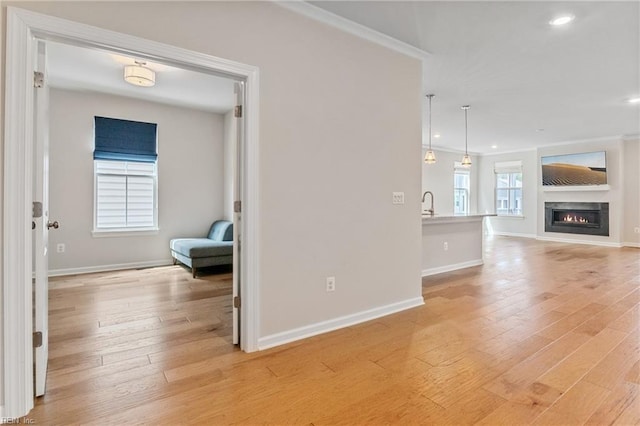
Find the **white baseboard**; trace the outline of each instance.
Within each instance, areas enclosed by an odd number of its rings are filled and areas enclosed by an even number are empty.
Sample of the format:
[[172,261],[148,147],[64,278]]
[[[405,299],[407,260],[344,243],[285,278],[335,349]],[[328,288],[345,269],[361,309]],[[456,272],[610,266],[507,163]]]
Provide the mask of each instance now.
[[368,321],[425,304],[422,296],[367,310],[337,318],[282,332],[262,337],[258,339],[258,349],[262,350],[321,334]]
[[578,240],[561,238],[541,236],[537,236],[536,239],[542,241],[559,242],[564,243],[575,244],[592,245],[619,248],[623,246],[621,243],[609,242],[604,241],[582,240]]
[[497,231],[493,231],[492,235],[497,236],[518,237],[523,238],[527,238],[536,239],[538,235],[534,234],[517,233],[507,232]]
[[453,271],[470,267],[482,265],[484,263],[482,259],[477,259],[475,260],[454,264],[422,270],[422,277]]
[[162,260],[158,260],[141,262],[125,263],[121,264],[101,265],[85,267],[49,270],[49,276],[55,276],[74,275],[92,273],[113,271],[129,269],[133,269],[154,267],[171,265],[174,262],[170,259],[164,259]]
[[622,246],[627,247],[631,247],[640,248],[640,243],[636,242],[624,242],[623,241]]

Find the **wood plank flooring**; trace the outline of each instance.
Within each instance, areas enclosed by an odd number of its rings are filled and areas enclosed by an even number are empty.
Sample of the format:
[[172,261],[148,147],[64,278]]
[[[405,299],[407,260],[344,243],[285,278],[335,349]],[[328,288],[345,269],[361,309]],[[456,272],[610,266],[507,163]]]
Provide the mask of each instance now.
[[487,241],[485,265],[423,279],[424,306],[270,350],[246,355],[230,345],[231,273],[211,274],[192,279],[189,271],[179,266],[51,279],[50,300],[50,358],[47,393],[27,417],[39,424],[167,424],[487,424],[640,425],[640,250],[572,245],[498,236]]

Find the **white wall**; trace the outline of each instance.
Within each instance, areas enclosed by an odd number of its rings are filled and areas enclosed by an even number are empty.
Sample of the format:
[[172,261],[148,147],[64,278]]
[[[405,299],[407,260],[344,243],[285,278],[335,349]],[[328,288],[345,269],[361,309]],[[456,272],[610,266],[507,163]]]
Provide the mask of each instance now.
[[634,232],[634,229],[640,227],[640,148],[640,138],[633,140],[625,140],[623,143],[623,155],[624,177],[623,183],[624,187],[623,197],[624,203],[624,216],[622,234],[622,240],[625,245],[640,247],[640,233]]
[[537,154],[535,149],[521,152],[480,156],[479,161],[479,193],[480,197],[478,207],[479,213],[495,213],[495,178],[494,167],[496,162],[517,161],[522,161],[523,181],[523,217],[491,217],[486,220],[486,227],[490,233],[507,235],[535,237],[537,233],[537,218],[538,208],[537,203],[538,173]]
[[435,219],[423,219],[422,236],[423,251],[422,256],[422,275],[426,276],[481,264],[483,260],[483,218],[473,220],[463,219],[444,223]]
[[[40,2],[17,2],[16,6],[257,66],[260,70],[259,177],[260,208],[259,315],[261,337],[375,308],[421,297],[421,253],[420,210],[422,62],[296,14],[271,2]],[[325,276],[336,276],[336,292],[325,292]],[[392,205],[393,191],[405,191],[405,205]]]
[[[640,176],[637,165],[640,161],[640,140],[632,139],[623,141],[618,138],[606,140],[579,142],[507,154],[487,155],[480,157],[480,189],[479,212],[495,212],[495,181],[493,167],[496,162],[522,160],[523,166],[523,190],[524,218],[493,217],[488,220],[488,230],[496,234],[558,239],[619,245],[640,246],[640,234],[634,233],[634,228],[640,226]],[[540,160],[541,156],[598,151],[603,150],[607,152],[607,175],[610,188],[604,191],[577,191],[573,190],[553,191],[545,191],[541,184],[540,169]],[[610,202],[610,237],[584,235],[550,233],[544,232],[544,203],[553,201],[596,202]]]
[[[50,99],[50,217],[61,222],[61,228],[50,232],[50,246],[49,267],[52,273],[59,271],[70,273],[75,269],[97,268],[109,265],[170,261],[169,242],[170,238],[202,236],[206,234],[213,220],[223,218],[223,115],[98,93],[52,89]],[[158,219],[160,231],[155,235],[128,237],[92,237],[94,188],[93,169],[93,122],[96,115],[158,124]],[[55,249],[58,242],[66,245],[66,253],[57,253]]]
[[[538,237],[576,241],[588,241],[602,243],[621,244],[621,232],[625,206],[623,195],[623,180],[622,141],[617,139],[588,142],[539,148],[537,152],[538,169],[540,169],[540,158],[544,156],[599,151],[606,151],[607,182],[610,188],[609,190],[587,191],[564,190],[560,191],[546,191],[539,181],[538,186],[538,202],[537,233]],[[545,202],[609,202],[609,236],[601,236],[544,232],[544,208]],[[630,169],[628,173],[634,173]]]
[[[436,214],[445,216],[454,214],[454,163],[462,160],[463,153],[458,153],[446,151],[434,150],[436,157],[436,164],[427,164],[422,161],[422,193],[429,191],[433,192],[434,196],[434,209]],[[479,178],[478,169],[479,171],[478,157],[472,156],[472,165],[470,169],[470,194],[469,213],[474,214],[478,212],[478,192],[480,187],[478,186]],[[430,208],[430,200],[428,195],[422,206],[422,210]],[[423,158],[427,148],[423,148],[422,153]]]

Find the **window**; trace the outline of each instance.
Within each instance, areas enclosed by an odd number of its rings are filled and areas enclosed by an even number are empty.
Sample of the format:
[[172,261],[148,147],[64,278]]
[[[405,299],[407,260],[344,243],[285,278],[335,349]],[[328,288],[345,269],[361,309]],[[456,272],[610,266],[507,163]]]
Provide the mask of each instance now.
[[512,162],[496,163],[495,168],[496,183],[495,187],[496,195],[496,213],[500,216],[523,216],[522,191],[522,169],[520,160]]
[[155,163],[102,160],[95,160],[95,190],[96,194],[95,207],[95,230],[142,228],[155,228],[157,223],[155,195],[156,181],[157,176]]
[[156,124],[146,123],[100,117],[95,117],[94,184],[95,203],[94,208],[94,232],[135,231],[144,231],[157,230],[158,224],[157,201]]
[[454,168],[454,215],[464,215],[469,214],[470,179],[470,172],[469,170],[456,165]]

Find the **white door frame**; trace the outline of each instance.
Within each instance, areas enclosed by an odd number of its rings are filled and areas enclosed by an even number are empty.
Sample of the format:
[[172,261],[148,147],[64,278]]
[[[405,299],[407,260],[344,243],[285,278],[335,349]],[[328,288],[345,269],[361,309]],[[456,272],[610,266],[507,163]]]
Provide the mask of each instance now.
[[30,227],[32,214],[34,133],[33,76],[36,39],[53,40],[82,46],[106,48],[122,53],[185,68],[244,80],[246,86],[244,157],[242,182],[243,208],[242,234],[241,291],[242,296],[241,347],[248,352],[258,350],[259,312],[259,242],[258,221],[259,213],[258,146],[259,68],[161,43],[12,7],[7,7],[4,163],[2,286],[3,296],[1,381],[4,400],[0,412],[0,417],[19,417],[27,414],[33,406],[32,305],[32,233]]

